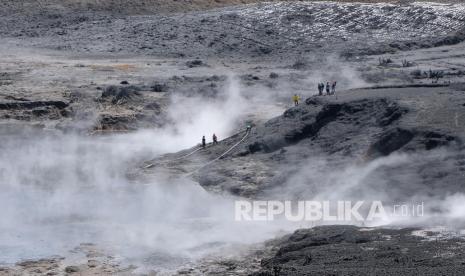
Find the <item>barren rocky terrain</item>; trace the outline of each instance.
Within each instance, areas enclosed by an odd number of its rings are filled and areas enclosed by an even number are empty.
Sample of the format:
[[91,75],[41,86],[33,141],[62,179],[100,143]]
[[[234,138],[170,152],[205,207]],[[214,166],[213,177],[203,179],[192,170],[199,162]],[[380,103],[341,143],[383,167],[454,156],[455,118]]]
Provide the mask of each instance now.
[[[0,6],[0,152],[0,208],[5,211],[0,221],[0,275],[400,275],[461,275],[465,272],[463,219],[465,84],[465,5],[459,1],[193,1],[42,1],[1,1]],[[390,212],[393,205],[423,203],[425,216],[393,219],[370,224],[349,221],[340,226],[330,222],[260,222],[251,224],[233,221],[233,200],[381,200]],[[338,81],[335,95],[318,96],[317,83]],[[290,100],[296,93],[302,100],[297,107]],[[219,137],[219,144],[210,143],[213,132]],[[208,142],[204,150],[199,144],[204,134]]]

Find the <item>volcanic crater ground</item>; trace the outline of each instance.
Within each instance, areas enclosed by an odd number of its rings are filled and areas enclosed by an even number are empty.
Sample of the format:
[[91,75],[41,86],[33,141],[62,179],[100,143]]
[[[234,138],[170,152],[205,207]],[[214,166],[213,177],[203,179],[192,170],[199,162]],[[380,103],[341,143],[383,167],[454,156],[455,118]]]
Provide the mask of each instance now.
[[[49,2],[26,9],[13,1],[2,1],[0,76],[0,135],[9,140],[27,127],[54,134],[71,133],[88,137],[134,133],[141,130],[162,128],[178,124],[170,110],[181,99],[199,99],[220,103],[227,98],[231,82],[236,83],[247,107],[234,123],[228,137],[220,137],[220,143],[186,156],[199,147],[137,160],[128,169],[129,179],[149,179],[161,173],[173,179],[188,177],[210,193],[248,199],[319,199],[370,200],[374,196],[388,204],[413,200],[429,203],[430,218],[410,224],[403,222],[382,227],[324,225],[297,230],[264,243],[245,245],[233,256],[209,255],[185,267],[173,269],[167,274],[196,275],[458,275],[465,273],[463,227],[463,219],[447,213],[447,198],[463,194],[465,167],[464,137],[465,104],[465,5],[458,3],[415,3],[411,4],[327,2],[271,2],[229,6],[213,5],[180,8],[160,5],[159,11],[147,1],[144,9],[111,10],[107,7],[88,9]],[[125,275],[138,274],[136,267],[99,250],[98,245],[83,242],[71,252],[81,256],[78,263],[68,256],[29,260],[6,264],[0,270],[0,275],[91,275],[95,273]],[[317,82],[338,80],[336,96],[316,96]],[[303,97],[299,106],[293,107],[289,98],[296,93]],[[253,125],[246,136],[245,123]]]

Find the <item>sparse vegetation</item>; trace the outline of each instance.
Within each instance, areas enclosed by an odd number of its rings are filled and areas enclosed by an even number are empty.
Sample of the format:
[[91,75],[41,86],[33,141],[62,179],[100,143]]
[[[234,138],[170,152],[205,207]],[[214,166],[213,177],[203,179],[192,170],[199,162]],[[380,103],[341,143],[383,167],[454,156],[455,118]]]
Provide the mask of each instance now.
[[140,89],[139,87],[133,86],[126,86],[128,85],[120,86],[116,86],[112,85],[107,87],[106,87],[104,91],[102,93],[100,100],[102,101],[108,99],[110,99],[111,103],[114,104],[121,104],[127,100],[139,96],[141,96]]
[[393,63],[392,59],[388,58],[382,58],[380,57],[378,61],[379,61],[379,65],[382,66],[387,66],[389,64]]
[[419,70],[415,70],[410,73],[412,77],[413,77],[416,79],[431,79],[433,83],[436,83],[440,80],[438,79],[444,78],[445,72],[442,70],[434,70],[424,71],[417,69]]
[[277,73],[273,72],[271,72],[269,76],[269,78],[274,79],[278,78],[279,76]]
[[422,78],[423,74],[422,70],[417,69],[417,70],[412,71],[411,74],[414,78],[418,78],[416,79]]
[[168,88],[169,87],[166,84],[162,83],[155,82],[157,83],[152,84],[151,89],[151,91],[156,92],[167,92]]
[[402,62],[402,67],[409,67],[413,66],[413,62],[407,61],[409,60],[404,59]]
[[444,71],[440,70],[432,70],[430,69],[428,73],[428,77],[430,80],[431,78],[433,83],[437,83],[439,80],[439,79],[444,77]]

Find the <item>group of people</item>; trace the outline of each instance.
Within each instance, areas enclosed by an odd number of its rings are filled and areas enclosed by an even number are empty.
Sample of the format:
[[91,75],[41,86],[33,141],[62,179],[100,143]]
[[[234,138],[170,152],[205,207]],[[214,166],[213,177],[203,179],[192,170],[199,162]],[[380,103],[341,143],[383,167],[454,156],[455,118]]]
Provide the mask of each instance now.
[[[319,96],[328,95],[335,95],[336,91],[336,88],[337,82],[335,81],[331,83],[327,81],[326,85],[322,82],[323,83],[318,83],[318,94]],[[300,96],[296,94],[295,93],[292,97],[292,100],[295,106],[298,106],[300,101]],[[326,93],[324,93],[325,91],[326,89]]]
[[336,88],[337,82],[335,81],[330,84],[330,82],[327,82],[326,85],[323,83],[319,83],[318,86],[318,95],[320,96],[324,95],[324,91],[326,90],[326,95],[334,95],[336,92]]
[[[218,144],[218,139],[216,135],[217,134],[213,134],[212,138],[213,142],[214,145]],[[206,139],[204,135],[202,138],[202,148],[205,148],[206,146]]]
[[[212,137],[213,145],[219,144],[218,143],[218,138],[215,133],[214,133]],[[249,134],[252,128],[252,126],[251,124],[247,124],[246,127],[246,134]],[[201,142],[202,148],[206,148],[206,139],[204,135],[202,138],[202,144]]]

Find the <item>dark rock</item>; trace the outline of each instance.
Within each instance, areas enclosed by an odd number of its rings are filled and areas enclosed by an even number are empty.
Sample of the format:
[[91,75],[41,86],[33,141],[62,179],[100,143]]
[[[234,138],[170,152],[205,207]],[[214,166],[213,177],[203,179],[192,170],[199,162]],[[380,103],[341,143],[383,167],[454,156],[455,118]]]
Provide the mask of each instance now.
[[191,68],[203,66],[207,66],[206,65],[202,60],[190,60],[192,61],[187,61],[186,64],[187,67]]
[[306,61],[301,60],[297,60],[294,64],[291,65],[291,68],[297,70],[302,70],[307,68],[307,65]]
[[305,103],[308,105],[312,105],[316,106],[324,104],[324,101],[320,100],[322,99],[318,97],[310,97],[305,100]]
[[391,105],[393,106],[389,106],[385,111],[382,117],[377,120],[379,125],[382,126],[387,126],[389,125],[400,118],[405,112],[406,114],[406,110],[400,108],[396,105]]
[[[394,272],[399,275],[451,275],[459,272],[464,274],[465,268],[460,253],[462,249],[456,246],[457,241],[453,239],[439,242],[431,240],[424,240],[411,234],[415,229],[386,229],[372,228],[363,230],[355,226],[334,225],[332,226],[321,226],[310,229],[304,229],[298,230],[291,235],[272,241],[277,247],[276,253],[270,258],[266,258],[261,261],[262,269],[252,275],[256,276],[261,275],[390,275]],[[438,252],[450,252],[447,258],[437,257]],[[280,274],[274,274],[277,267]]]
[[260,80],[260,77],[257,76],[252,74],[245,74],[247,75],[242,75],[241,78],[242,80],[247,81],[255,81]]
[[394,129],[390,130],[385,133],[369,148],[368,152],[368,156],[375,157],[388,155],[395,151],[399,149],[411,141],[416,134],[408,130],[397,128]]
[[205,81],[214,81],[212,82],[224,81],[226,80],[226,76],[222,76],[214,75],[205,79],[207,80]]
[[220,16],[221,21],[222,20],[234,20],[232,21],[239,19],[240,17],[237,13],[233,12],[228,13],[222,14]]
[[75,266],[68,266],[65,268],[65,272],[68,273],[76,273],[80,271],[79,267]]
[[368,148],[367,156],[373,157],[385,156],[401,149],[405,149],[405,151],[430,150],[443,146],[448,146],[454,143],[458,146],[462,144],[461,140],[459,138],[444,134],[431,131],[416,131],[397,128],[389,130],[381,135],[379,139]]
[[268,47],[260,47],[259,49],[259,53],[262,54],[267,55],[272,53],[273,52],[272,48]]
[[126,130],[133,129],[133,124],[136,118],[132,117],[116,115],[104,114],[99,117],[98,121],[99,121],[98,127],[95,129],[100,130]]
[[40,108],[32,110],[32,113],[33,115],[38,117],[48,115],[50,111],[48,109],[44,108]]
[[291,143],[295,143],[305,138],[308,138],[317,134],[320,129],[329,123],[337,118],[342,107],[341,105],[337,104],[329,104],[324,106],[322,110],[316,116],[315,120],[301,126],[301,128],[292,130],[292,131],[285,133],[285,140]]
[[69,104],[62,101],[32,101],[28,102],[22,101],[20,102],[14,102],[0,103],[0,110],[22,109],[32,109],[41,107],[45,107],[49,106],[61,109],[67,108]]
[[155,83],[150,87],[151,89],[151,91],[156,92],[167,92],[168,90],[168,85],[167,85],[163,83]]
[[273,72],[271,72],[269,76],[270,79],[275,79],[279,77],[279,75],[277,73]]
[[161,108],[159,104],[155,102],[148,104],[144,106],[144,109],[151,110],[160,110]]
[[113,104],[117,104],[119,101],[123,100],[127,100],[132,99],[139,98],[143,95],[139,92],[140,90],[141,89],[135,86],[109,86],[105,88],[106,89],[102,92],[101,99],[102,100],[107,100],[109,99]]
[[461,144],[461,140],[456,137],[455,137],[448,135],[430,131],[428,132],[424,132],[422,140],[421,138],[421,143],[424,144],[426,150],[431,150],[441,146],[445,146],[449,145],[453,142],[455,142],[459,144]]

